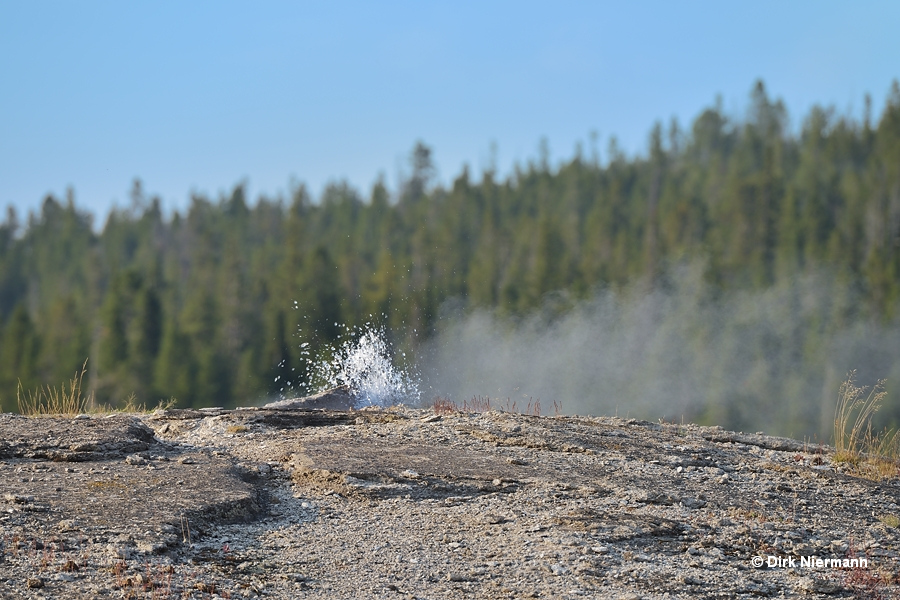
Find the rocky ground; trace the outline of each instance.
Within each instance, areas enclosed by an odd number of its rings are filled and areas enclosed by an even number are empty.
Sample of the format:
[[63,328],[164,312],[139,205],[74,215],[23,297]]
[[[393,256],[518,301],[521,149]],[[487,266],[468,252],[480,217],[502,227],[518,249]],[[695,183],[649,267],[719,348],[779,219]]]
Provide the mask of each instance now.
[[[609,418],[527,416],[500,412],[474,414],[403,408],[355,411],[310,409],[301,404],[260,409],[171,410],[140,416],[25,417],[0,414],[0,598],[383,598],[387,599],[476,598],[889,598],[897,595],[900,480],[876,482],[851,476],[831,461],[828,449],[781,438],[727,432],[720,429]],[[810,559],[866,559],[867,567],[802,565]]]

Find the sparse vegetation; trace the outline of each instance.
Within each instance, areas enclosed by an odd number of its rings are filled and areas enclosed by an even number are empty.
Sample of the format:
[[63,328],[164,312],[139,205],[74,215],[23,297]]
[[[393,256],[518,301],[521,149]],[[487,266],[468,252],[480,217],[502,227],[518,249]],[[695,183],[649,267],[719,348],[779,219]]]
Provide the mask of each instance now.
[[138,403],[134,394],[130,395],[122,406],[118,407],[96,403],[93,392],[84,395],[82,385],[87,369],[87,359],[81,369],[65,384],[55,387],[49,385],[35,388],[34,390],[25,390],[20,382],[17,389],[17,401],[19,413],[28,416],[73,416],[87,413],[104,414],[117,412],[126,413],[144,413],[172,408],[178,401],[174,398],[160,401],[155,407],[149,408],[143,403]]
[[[449,398],[437,397],[433,400],[432,408],[435,414],[470,413],[480,413],[495,410],[503,412],[516,413],[533,416],[541,416],[542,412],[540,399],[535,400],[530,397],[524,408],[520,409],[518,403],[508,398],[504,401],[495,400],[493,404],[489,397],[475,396],[470,400],[463,400],[462,406]],[[560,415],[562,411],[562,403],[554,400],[552,404],[555,415]]]
[[[490,397],[474,396],[471,400],[464,400],[461,405],[448,398],[438,397],[434,399],[432,408],[436,414],[469,413],[477,413],[488,412],[494,409],[499,410],[503,410],[501,405],[492,406]],[[515,408],[511,411],[507,410],[507,412],[514,412]],[[506,404],[509,405],[509,399]]]
[[159,410],[166,410],[172,408],[177,404],[177,400],[173,397],[166,400],[161,400],[154,406],[150,408],[144,403],[137,402],[135,395],[131,394],[122,407],[114,408],[107,405],[99,406],[95,412],[104,413],[120,412],[123,413],[150,413]]
[[67,384],[56,387],[48,386],[38,387],[32,391],[24,390],[20,380],[17,389],[17,397],[18,409],[21,414],[32,416],[53,415],[75,415],[87,412],[95,407],[94,394],[82,395],[82,382],[88,365],[85,360],[80,371]]
[[884,515],[879,517],[879,521],[890,527],[895,528],[900,528],[900,517],[893,515]]
[[682,437],[687,435],[687,430],[685,423],[684,416],[682,415],[680,424],[673,420],[670,423],[663,418],[659,418],[658,421],[660,425],[672,431],[673,436]]
[[434,413],[439,415],[450,414],[457,411],[458,409],[457,405],[452,401],[446,398],[440,397],[435,397],[433,401],[432,408]]
[[93,481],[88,484],[89,489],[97,491],[127,491],[128,487],[122,483],[115,481]]
[[835,412],[834,430],[835,452],[833,460],[838,463],[844,463],[850,466],[853,472],[859,475],[876,480],[900,475],[900,431],[885,429],[879,433],[873,432],[871,420],[887,396],[885,389],[885,380],[879,380],[873,387],[859,386],[855,383],[856,371],[851,371],[840,387],[838,401]]
[[[895,597],[888,588],[897,581],[896,573],[884,568],[874,567],[854,567],[842,569],[836,574],[841,585],[850,591],[852,597],[861,600],[885,600]],[[860,550],[851,542],[846,554],[847,559],[860,557]]]

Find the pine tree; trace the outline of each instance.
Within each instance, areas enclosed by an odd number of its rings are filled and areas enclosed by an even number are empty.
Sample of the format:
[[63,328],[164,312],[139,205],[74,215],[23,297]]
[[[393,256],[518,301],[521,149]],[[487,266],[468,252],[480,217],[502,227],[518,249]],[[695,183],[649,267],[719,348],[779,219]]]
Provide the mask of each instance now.
[[3,330],[3,343],[0,349],[0,402],[3,412],[16,410],[16,391],[19,384],[27,391],[35,389],[42,383],[38,367],[41,345],[35,326],[23,304],[19,304],[14,310]]

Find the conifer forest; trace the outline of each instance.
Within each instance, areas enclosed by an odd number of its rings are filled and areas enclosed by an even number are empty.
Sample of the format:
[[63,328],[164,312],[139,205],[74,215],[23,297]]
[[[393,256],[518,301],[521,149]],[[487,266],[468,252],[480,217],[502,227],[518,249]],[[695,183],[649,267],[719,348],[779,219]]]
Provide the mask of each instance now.
[[[218,199],[194,195],[186,209],[169,213],[134,180],[129,204],[99,219],[79,209],[76,189],[61,198],[48,195],[37,212],[21,216],[9,208],[0,230],[0,410],[17,411],[17,391],[66,382],[86,364],[85,385],[101,404],[121,405],[130,397],[150,405],[173,397],[181,407],[243,406],[317,387],[305,370],[306,360],[325,358],[347,328],[372,323],[385,328],[398,364],[448,355],[433,345],[469,315],[491,315],[499,345],[504,331],[539,319],[545,329],[601,296],[639,303],[644,294],[670,294],[678,299],[651,318],[654,329],[678,326],[683,344],[662,350],[657,362],[674,359],[672,372],[708,373],[713,384],[697,383],[674,410],[632,416],[690,419],[735,428],[765,425],[795,434],[823,432],[832,418],[837,384],[854,367],[865,378],[887,378],[891,399],[879,415],[886,425],[900,422],[900,141],[900,88],[895,82],[880,113],[855,117],[817,106],[791,125],[783,105],[759,82],[751,88],[748,113],[738,118],[716,104],[701,111],[691,124],[658,123],[650,128],[646,151],[627,157],[613,141],[601,148],[589,141],[564,161],[551,164],[545,147],[506,176],[488,169],[476,176],[465,167],[447,185],[436,183],[433,168],[441,150],[418,141],[411,150],[406,180],[393,191],[380,180],[366,191],[336,181],[315,197],[300,183],[281,198],[248,198],[241,183]],[[591,413],[591,390],[581,388],[560,399],[565,410]],[[738,307],[727,320],[702,317],[725,299]],[[455,391],[423,386],[423,403]]]

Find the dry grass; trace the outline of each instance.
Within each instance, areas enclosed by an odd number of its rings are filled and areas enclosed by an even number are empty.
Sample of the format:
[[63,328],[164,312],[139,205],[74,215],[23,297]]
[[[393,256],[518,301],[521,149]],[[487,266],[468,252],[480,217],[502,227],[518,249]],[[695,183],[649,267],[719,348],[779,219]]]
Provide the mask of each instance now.
[[458,408],[456,404],[447,398],[439,397],[435,397],[432,405],[433,413],[440,415],[450,414],[457,412]]
[[[489,397],[475,396],[470,400],[464,400],[461,405],[450,399],[436,396],[432,404],[432,408],[435,414],[472,413],[479,413],[494,411],[521,414],[532,416],[541,416],[542,412],[540,399],[535,400],[530,398],[522,408],[516,402],[509,399],[492,401]],[[560,415],[562,411],[562,404],[554,400],[552,405],[555,415]]]
[[107,405],[100,406],[96,412],[105,413],[121,412],[122,413],[151,413],[157,410],[167,410],[174,407],[178,402],[173,396],[166,400],[159,400],[155,406],[149,407],[144,403],[138,403],[134,394],[131,394],[122,407],[114,408]]
[[489,397],[476,396],[469,400],[464,400],[461,405],[450,399],[441,397],[436,397],[433,402],[432,408],[436,414],[473,413],[489,412],[493,408]]
[[28,416],[73,416],[86,413],[107,414],[116,412],[127,413],[144,413],[173,407],[177,402],[174,398],[159,402],[155,407],[147,409],[146,404],[138,403],[133,393],[120,408],[107,405],[97,405],[93,392],[85,394],[82,386],[84,377],[87,371],[87,360],[80,370],[65,384],[55,387],[48,385],[25,391],[20,381],[17,388],[17,401],[19,413]]
[[86,396],[82,392],[82,384],[86,369],[87,361],[85,361],[80,372],[76,372],[75,376],[67,384],[56,388],[48,385],[31,391],[24,390],[20,380],[17,389],[17,401],[19,412],[24,415],[33,416],[58,415],[74,416],[86,412],[95,406],[94,398],[92,393]]
[[880,379],[873,387],[859,386],[855,383],[855,371],[851,371],[840,387],[838,401],[835,412],[834,430],[835,452],[833,461],[850,465],[853,472],[861,476],[875,480],[900,476],[900,431],[885,429],[879,433],[873,432],[871,419],[881,406],[887,394],[884,389],[885,381]]
[[888,526],[894,528],[900,528],[900,518],[895,515],[885,515],[878,517],[878,520]]
[[130,488],[124,484],[116,481],[93,481],[88,484],[88,488],[94,491],[126,491]]

